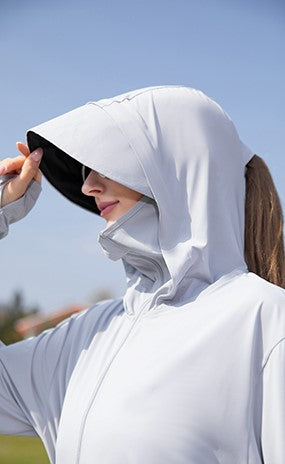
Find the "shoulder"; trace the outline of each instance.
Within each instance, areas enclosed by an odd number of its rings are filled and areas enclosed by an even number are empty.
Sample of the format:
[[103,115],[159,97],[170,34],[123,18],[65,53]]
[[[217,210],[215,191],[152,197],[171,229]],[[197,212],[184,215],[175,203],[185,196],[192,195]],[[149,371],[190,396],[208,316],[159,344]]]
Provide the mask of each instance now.
[[258,343],[262,345],[264,354],[268,352],[285,337],[285,290],[282,288],[269,282],[252,272],[239,274],[232,279],[228,280],[227,284],[222,287],[222,291],[220,296],[220,300],[225,302],[226,306],[233,307],[235,314],[239,315],[239,319],[245,326],[246,330],[253,330],[253,335]]
[[239,307],[242,306],[252,309],[252,312],[256,308],[278,312],[285,315],[285,289],[273,284],[251,272],[245,272],[227,280],[228,281],[217,290],[221,292],[221,298],[226,299],[228,303],[231,301],[237,303]]
[[285,332],[285,290],[278,286],[269,282],[253,273],[250,272],[244,275],[243,280],[243,291],[245,295],[254,307],[258,307],[264,320],[269,324],[271,320],[275,324],[279,323],[281,324],[280,328]]
[[256,274],[251,272],[243,275],[243,282],[244,290],[249,297],[251,297],[262,304],[265,307],[269,305],[272,309],[273,306],[279,307],[281,311],[285,312],[285,289],[267,281]]
[[243,282],[242,286],[245,297],[249,303],[249,309],[254,317],[259,328],[258,332],[263,344],[265,353],[271,351],[273,347],[285,338],[285,290],[278,286],[269,282],[255,274],[250,272],[243,277]]

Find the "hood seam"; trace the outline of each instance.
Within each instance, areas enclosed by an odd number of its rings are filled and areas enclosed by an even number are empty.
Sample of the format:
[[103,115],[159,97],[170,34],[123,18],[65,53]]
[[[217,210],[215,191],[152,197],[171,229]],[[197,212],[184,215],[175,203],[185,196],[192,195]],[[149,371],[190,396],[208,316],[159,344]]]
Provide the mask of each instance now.
[[[171,85],[170,83],[170,85],[150,87],[132,96],[127,96],[127,95],[121,100],[113,100],[109,103],[104,104],[99,106],[98,102],[94,102],[90,101],[85,104],[93,104],[101,108],[102,110],[104,107],[108,107],[110,106],[114,103],[121,103],[125,101],[126,100],[130,101],[139,96],[145,93],[150,92],[156,90],[166,89],[169,88],[174,88],[172,89],[178,88],[185,87],[185,85]],[[133,91],[128,92],[129,93]],[[117,97],[112,97],[115,98]]]

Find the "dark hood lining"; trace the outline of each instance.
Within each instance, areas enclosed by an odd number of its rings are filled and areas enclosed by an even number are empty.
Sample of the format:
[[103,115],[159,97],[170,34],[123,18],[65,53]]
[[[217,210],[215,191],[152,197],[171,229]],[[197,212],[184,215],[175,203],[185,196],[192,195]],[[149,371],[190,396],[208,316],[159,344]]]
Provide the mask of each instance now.
[[83,182],[82,177],[82,164],[44,138],[32,131],[27,131],[27,143],[31,153],[33,151],[38,147],[42,147],[44,153],[39,168],[47,180],[62,194],[69,200],[81,207],[93,213],[100,214],[95,202],[94,197],[90,197],[83,194],[81,190]]

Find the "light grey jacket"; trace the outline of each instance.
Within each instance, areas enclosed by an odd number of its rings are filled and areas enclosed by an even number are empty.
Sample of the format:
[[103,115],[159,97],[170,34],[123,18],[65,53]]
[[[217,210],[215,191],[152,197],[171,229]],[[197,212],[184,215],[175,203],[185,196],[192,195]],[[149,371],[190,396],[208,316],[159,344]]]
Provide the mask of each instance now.
[[[50,143],[78,162],[78,168],[86,165],[143,194],[142,199],[124,215],[99,234],[99,243],[110,259],[122,259],[126,272],[128,289],[123,298],[101,302],[37,336],[0,349],[0,433],[29,435],[38,434],[43,440],[51,461],[58,464],[147,464],[284,464],[285,457],[285,291],[248,271],[243,254],[245,165],[253,154],[240,140],[230,119],[217,104],[200,92],[183,86],[162,86],[142,89],[86,105],[32,129],[28,138],[31,150],[38,137],[44,145],[44,172],[48,178],[53,156],[61,156],[60,152],[52,152]],[[88,209],[93,207],[91,203],[86,204],[74,187],[79,180],[76,163],[70,176],[75,181],[58,188],[66,197]],[[6,234],[11,204],[1,210],[0,232]],[[59,166],[59,180],[69,163]],[[23,216],[23,202],[18,215]]]

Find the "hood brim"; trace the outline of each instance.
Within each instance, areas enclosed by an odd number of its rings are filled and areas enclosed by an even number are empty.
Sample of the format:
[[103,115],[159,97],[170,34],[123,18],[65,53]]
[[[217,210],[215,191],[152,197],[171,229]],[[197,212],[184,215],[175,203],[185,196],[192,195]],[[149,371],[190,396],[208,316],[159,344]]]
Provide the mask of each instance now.
[[97,207],[93,197],[90,197],[82,193],[81,189],[83,184],[82,174],[82,163],[73,158],[53,144],[41,136],[32,131],[27,131],[27,142],[30,152],[33,151],[39,147],[43,148],[44,155],[43,156],[39,168],[48,181],[63,195],[72,202],[85,209],[93,213],[100,215],[100,211]]

